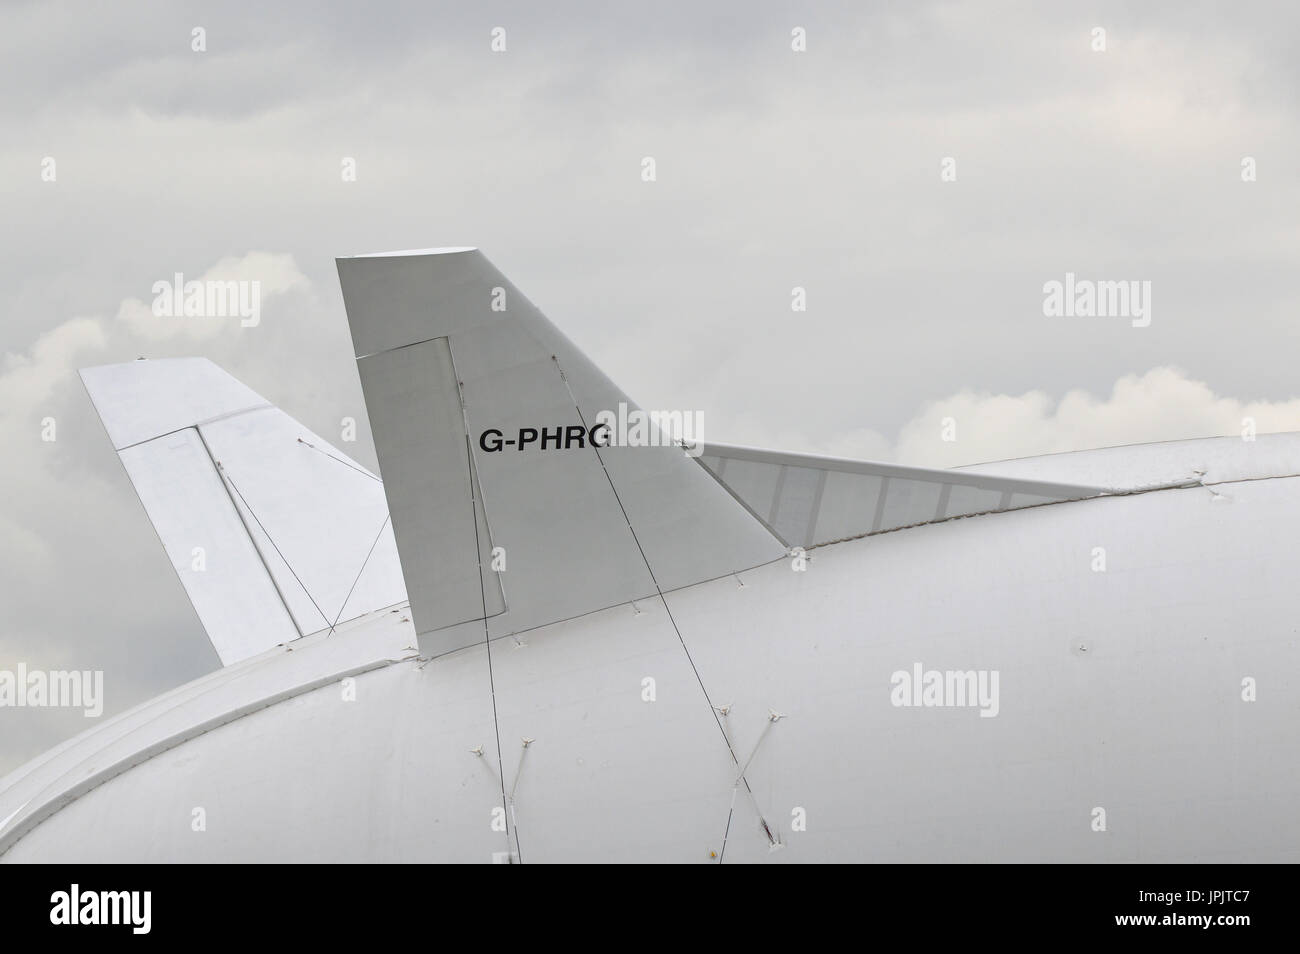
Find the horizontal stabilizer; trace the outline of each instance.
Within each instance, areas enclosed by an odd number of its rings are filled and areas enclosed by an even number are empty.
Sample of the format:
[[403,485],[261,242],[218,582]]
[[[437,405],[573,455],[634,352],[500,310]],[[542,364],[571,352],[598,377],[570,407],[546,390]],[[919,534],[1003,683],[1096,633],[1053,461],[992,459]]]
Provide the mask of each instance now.
[[1109,491],[1100,487],[1017,479],[958,470],[945,470],[785,453],[719,444],[704,444],[699,463],[788,546],[812,547],[849,538],[959,517],[1099,496]]
[[405,590],[380,479],[204,358],[183,358],[86,368],[80,374],[135,488],[222,663],[228,665],[304,635],[323,630],[376,609],[405,602]]

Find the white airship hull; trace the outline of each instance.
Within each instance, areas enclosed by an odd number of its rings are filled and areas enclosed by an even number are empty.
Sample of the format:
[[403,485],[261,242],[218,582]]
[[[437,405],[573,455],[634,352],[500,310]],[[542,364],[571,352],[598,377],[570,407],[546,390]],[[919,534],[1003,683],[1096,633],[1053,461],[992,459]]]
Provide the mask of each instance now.
[[601,415],[631,407],[625,395],[475,249],[441,249],[339,260],[340,275],[383,481],[203,358],[134,363],[83,370],[83,381],[224,668],[91,729],[0,781],[0,861],[423,861],[446,862],[1300,861],[1300,646],[1293,539],[1300,522],[1300,434],[1117,448],[946,471],[731,447],[591,441]]
[[[21,836],[0,832],[4,861],[417,861],[486,862],[757,861],[1287,861],[1300,857],[1300,825],[1290,807],[1300,786],[1297,651],[1289,533],[1300,519],[1297,478],[1278,477],[1059,504],[905,530],[814,549],[803,573],[784,561],[493,642],[489,649],[481,644],[430,660],[418,659],[404,613],[384,611],[212,675],[71,744],[4,797],[39,799],[75,782],[88,788],[29,817]],[[893,673],[923,669],[999,672],[998,714],[982,717],[980,706],[895,706]],[[362,662],[381,640],[393,662]],[[1105,547],[1105,571],[1094,571],[1093,547]],[[1256,701],[1242,699],[1248,678],[1258,685]],[[732,751],[749,764],[741,785]],[[106,744],[123,722],[135,727]]]

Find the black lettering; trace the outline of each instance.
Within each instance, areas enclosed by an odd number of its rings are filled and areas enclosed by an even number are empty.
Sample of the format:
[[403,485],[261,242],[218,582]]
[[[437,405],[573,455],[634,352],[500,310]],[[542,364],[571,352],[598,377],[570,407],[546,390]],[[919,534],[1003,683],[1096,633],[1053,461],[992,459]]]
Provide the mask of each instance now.
[[[496,429],[490,429],[483,432],[480,437],[480,445],[481,449],[487,452],[496,452],[502,450],[502,432]],[[488,436],[492,435],[491,440]]]

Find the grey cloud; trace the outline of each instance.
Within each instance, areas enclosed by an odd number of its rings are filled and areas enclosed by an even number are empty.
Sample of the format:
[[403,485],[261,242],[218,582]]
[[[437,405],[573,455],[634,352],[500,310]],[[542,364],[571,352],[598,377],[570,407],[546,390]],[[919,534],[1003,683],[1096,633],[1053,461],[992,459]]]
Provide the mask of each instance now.
[[[202,352],[327,437],[346,414],[364,424],[355,456],[374,465],[332,259],[339,254],[434,245],[475,244],[643,404],[704,410],[710,438],[840,453],[916,453],[917,414],[957,394],[1041,395],[1046,405],[1079,388],[1103,399],[1122,377],[1173,364],[1218,396],[1283,403],[1297,394],[1293,355],[1297,240],[1297,11],[1286,4],[1101,3],[1085,9],[1033,3],[412,4],[239,4],[9,5],[0,10],[0,109],[5,255],[0,257],[0,352],[26,355],[41,336],[77,317],[98,320],[106,339],[61,366],[48,398],[1,409],[3,560],[1,658],[92,660],[104,668],[113,713],[217,664],[73,373],[75,365]],[[152,282],[259,250],[291,256],[310,284],[268,302],[262,327],[194,340],[143,340],[115,318],[121,301],[148,298]],[[1154,313],[1150,328],[1044,318],[1041,285],[1065,273],[1153,281]],[[44,713],[0,713],[0,771],[80,727]],[[1104,426],[1043,414],[1051,447],[1103,439]],[[57,446],[40,443],[34,421],[47,412],[62,422]],[[507,27],[509,53],[488,52],[488,29]],[[189,29],[208,28],[209,53],[188,52]],[[789,29],[808,27],[809,52],[790,52]],[[1108,28],[1107,53],[1088,50],[1088,30]],[[1260,181],[1240,182],[1239,161],[1256,156]],[[790,288],[807,287],[809,311],[790,312]],[[958,182],[939,181],[941,157],[957,158]],[[658,160],[658,182],[639,181],[642,156]],[[39,180],[41,157],[57,158],[58,182]],[[340,181],[341,157],[357,158],[359,181]]]

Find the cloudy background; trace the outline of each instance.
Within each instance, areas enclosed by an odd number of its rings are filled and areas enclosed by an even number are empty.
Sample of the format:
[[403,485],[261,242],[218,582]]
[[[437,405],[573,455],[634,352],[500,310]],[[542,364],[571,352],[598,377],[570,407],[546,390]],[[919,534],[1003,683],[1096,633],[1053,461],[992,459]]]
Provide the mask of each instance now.
[[[336,444],[343,416],[363,423],[349,453],[375,466],[333,262],[338,254],[441,245],[477,245],[643,406],[702,409],[711,440],[940,466],[1115,444],[1238,433],[1247,414],[1265,431],[1300,430],[1297,307],[1300,16],[1291,4],[1103,3],[428,3],[401,4],[66,4],[6,4],[0,11],[0,211],[0,354],[0,667],[104,669],[110,715],[219,665],[78,381],[76,368],[149,356],[205,355]],[[261,280],[262,324],[154,319],[151,285],[174,274]],[[1043,317],[1043,284],[1070,271],[1084,278],[1152,281],[1152,323]],[[0,709],[0,773],[89,725],[78,711]],[[958,441],[940,441],[941,418],[955,418]],[[1242,158],[1254,157],[1259,181],[1242,182]],[[807,312],[791,311],[793,287],[806,288]],[[57,419],[57,441],[40,440],[44,417]],[[943,157],[956,159],[957,181],[940,180]],[[507,51],[490,51],[490,32],[505,28]],[[806,29],[807,52],[791,51],[793,28]],[[357,182],[342,181],[343,157],[356,159]],[[206,53],[191,50],[193,28],[206,29]],[[657,181],[642,181],[642,158],[655,158]],[[1106,51],[1092,51],[1094,27],[1106,29]],[[58,178],[41,180],[47,156]]]

